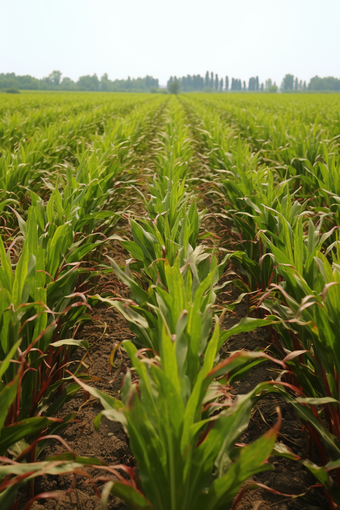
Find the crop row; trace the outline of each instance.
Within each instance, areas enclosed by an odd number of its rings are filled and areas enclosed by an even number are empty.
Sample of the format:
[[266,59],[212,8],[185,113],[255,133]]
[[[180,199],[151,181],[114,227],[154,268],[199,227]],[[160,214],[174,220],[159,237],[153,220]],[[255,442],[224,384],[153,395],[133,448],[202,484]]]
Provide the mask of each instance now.
[[339,282],[339,181],[340,161],[338,132],[330,127],[336,125],[337,111],[328,114],[334,122],[323,125],[293,122],[283,127],[283,120],[275,114],[261,112],[263,127],[252,124],[254,112],[248,113],[248,122],[244,109],[234,105],[234,124],[239,126],[247,122],[251,133],[234,131],[231,126],[225,124],[224,110],[215,109],[215,102],[203,104],[190,98],[188,105],[196,115],[197,131],[204,145],[208,148],[210,165],[214,176],[214,209],[230,234],[227,251],[229,259],[237,269],[244,291],[250,293],[250,307],[262,316],[276,317],[278,322],[273,324],[273,341],[277,354],[286,359],[289,369],[281,381],[289,385],[295,411],[308,431],[310,443],[315,445],[323,467],[309,465],[317,479],[327,487],[331,507],[339,502],[338,482],[340,461],[339,394]]
[[[112,259],[111,264],[116,275],[130,290],[130,299],[97,298],[119,310],[129,322],[136,337],[131,341],[124,341],[122,345],[129,355],[132,367],[126,375],[120,401],[82,383],[83,388],[102,401],[104,409],[101,415],[122,423],[129,437],[131,449],[138,463],[138,477],[126,467],[117,466],[129,474],[129,482],[117,474],[118,481],[111,481],[103,492],[103,503],[110,490],[135,508],[180,509],[207,508],[211,509],[230,508],[241,485],[249,476],[269,468],[265,462],[273,449],[277,433],[277,426],[249,446],[240,450],[234,444],[247,426],[253,404],[272,389],[266,382],[241,398],[234,401],[217,378],[228,375],[230,383],[234,382],[255,364],[267,358],[263,353],[236,352],[227,359],[220,361],[218,353],[223,344],[236,330],[220,332],[218,316],[213,320],[214,306],[225,261],[217,261],[215,253],[201,242],[203,212],[198,211],[190,183],[193,154],[193,142],[190,138],[183,109],[172,101],[164,132],[160,137],[155,176],[149,184],[149,199],[145,200],[145,216],[129,220],[133,240],[121,240],[129,255],[124,272]],[[242,325],[246,331],[252,329],[264,321],[246,319]]]
[[[110,243],[127,185],[136,179],[137,170],[135,166],[146,150],[164,106],[159,100],[147,108],[137,103],[134,113],[115,122],[109,119],[102,134],[93,126],[82,142],[77,126],[84,124],[81,115],[62,124],[52,124],[47,128],[52,130],[48,139],[43,127],[35,132],[39,151],[33,150],[32,144],[21,141],[14,153],[3,144],[0,161],[4,170],[2,213],[3,228],[0,243],[0,276],[1,298],[0,302],[1,418],[0,454],[6,465],[1,468],[0,502],[2,508],[11,508],[20,486],[41,473],[42,466],[35,462],[49,442],[75,416],[69,415],[62,419],[54,417],[58,411],[79,389],[66,373],[72,353],[77,348],[87,349],[87,343],[75,339],[76,331],[90,319],[88,313],[91,309],[87,296],[88,289],[93,287],[93,280],[102,270],[103,248]],[[70,159],[60,155],[59,147],[69,144],[67,136],[70,127],[79,134],[74,138],[74,145],[81,141],[81,150],[75,149]],[[69,469],[63,460],[48,464],[47,472],[58,473]],[[80,363],[76,370],[78,376],[87,377],[84,366]],[[47,163],[49,156],[54,160],[51,166]],[[64,132],[56,139],[52,134]],[[54,147],[48,155],[47,147]],[[22,163],[15,164],[22,157]],[[129,170],[124,171],[128,163]]]

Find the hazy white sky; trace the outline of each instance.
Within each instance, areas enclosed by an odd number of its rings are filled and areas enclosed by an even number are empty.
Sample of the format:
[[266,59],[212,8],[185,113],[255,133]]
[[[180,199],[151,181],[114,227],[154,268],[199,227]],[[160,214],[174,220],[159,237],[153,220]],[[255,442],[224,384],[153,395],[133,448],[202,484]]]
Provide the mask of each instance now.
[[284,74],[291,73],[304,80],[316,75],[323,76],[332,75],[340,78],[340,0],[110,0],[0,0],[0,72],[14,72],[18,74],[30,74],[39,78],[46,76],[53,70],[60,70],[65,75],[77,80],[80,75],[97,73],[99,77],[106,71],[111,79],[152,75],[159,78],[164,85],[170,75],[203,74],[208,70],[219,74],[247,80],[251,76],[259,75],[261,82],[269,77],[280,83]]

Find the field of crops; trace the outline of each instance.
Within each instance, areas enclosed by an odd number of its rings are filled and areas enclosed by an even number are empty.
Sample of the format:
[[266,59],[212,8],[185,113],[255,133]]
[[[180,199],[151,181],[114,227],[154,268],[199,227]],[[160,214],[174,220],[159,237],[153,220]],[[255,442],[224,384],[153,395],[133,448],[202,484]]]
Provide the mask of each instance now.
[[340,507],[340,192],[340,95],[184,94],[25,93],[0,97],[0,510],[86,508],[156,510],[336,509]]

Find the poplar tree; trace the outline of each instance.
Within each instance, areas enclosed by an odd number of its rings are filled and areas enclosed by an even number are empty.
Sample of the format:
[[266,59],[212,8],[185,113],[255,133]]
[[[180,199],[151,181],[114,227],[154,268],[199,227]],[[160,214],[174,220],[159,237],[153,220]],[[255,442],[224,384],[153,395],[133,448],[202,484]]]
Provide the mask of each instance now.
[[229,89],[229,79],[227,75],[225,78],[225,90],[228,91]]
[[293,90],[294,86],[294,75],[288,74],[286,74],[283,79],[282,81],[281,88],[283,90]]
[[256,89],[256,79],[255,77],[251,77],[250,79],[249,77],[249,85],[248,90],[251,91],[255,91]]

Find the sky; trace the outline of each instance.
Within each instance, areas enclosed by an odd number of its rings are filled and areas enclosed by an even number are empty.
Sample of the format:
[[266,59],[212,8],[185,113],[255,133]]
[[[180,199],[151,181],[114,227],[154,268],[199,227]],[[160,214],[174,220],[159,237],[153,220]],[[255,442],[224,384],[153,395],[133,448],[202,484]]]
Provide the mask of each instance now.
[[0,73],[29,74],[41,79],[55,69],[76,81],[80,75],[96,73],[100,78],[106,71],[112,80],[149,75],[159,78],[161,84],[165,85],[170,75],[204,74],[208,69],[221,77],[226,75],[248,81],[249,77],[258,75],[261,82],[270,78],[279,85],[284,75],[290,73],[307,82],[315,75],[340,77],[340,0],[0,0]]

